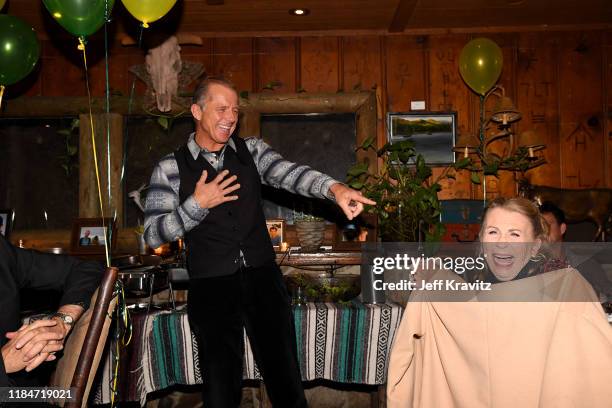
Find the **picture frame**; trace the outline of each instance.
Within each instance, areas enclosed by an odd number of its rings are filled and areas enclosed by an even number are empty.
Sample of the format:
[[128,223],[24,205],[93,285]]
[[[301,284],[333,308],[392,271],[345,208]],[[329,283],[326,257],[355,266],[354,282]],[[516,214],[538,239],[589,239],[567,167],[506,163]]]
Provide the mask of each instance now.
[[406,140],[413,140],[416,153],[422,155],[427,165],[446,165],[454,163],[456,156],[453,150],[456,140],[457,112],[430,112],[417,111],[409,112],[387,113],[387,141],[391,144]]
[[275,250],[280,250],[282,242],[284,242],[284,233],[285,219],[266,219],[266,228],[270,237],[270,239]]
[[14,215],[14,209],[0,209],[0,235],[3,235],[7,240],[10,238],[10,234],[12,230],[12,227]]
[[338,227],[335,236],[335,241],[333,247],[334,250],[339,250],[356,251],[361,250],[362,245],[367,242],[377,242],[377,226],[378,222],[376,214],[362,213],[355,219],[345,224],[342,228]]
[[117,235],[116,225],[111,218],[104,218],[99,217],[95,218],[75,218],[72,223],[71,246],[71,253],[76,254],[105,254],[105,242],[109,237],[110,232],[110,245],[112,249],[115,246]]

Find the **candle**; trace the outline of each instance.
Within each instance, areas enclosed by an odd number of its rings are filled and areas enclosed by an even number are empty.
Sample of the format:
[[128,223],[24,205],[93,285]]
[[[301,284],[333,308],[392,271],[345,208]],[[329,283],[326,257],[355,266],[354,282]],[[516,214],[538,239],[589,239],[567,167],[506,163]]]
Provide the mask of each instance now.
[[468,158],[469,153],[469,149],[468,146],[465,146],[464,153],[464,158]]
[[287,251],[288,247],[288,243],[286,242],[282,242],[280,246],[281,251],[283,252]]
[[534,158],[535,157],[534,155],[534,151],[533,147],[529,147],[528,151],[529,155],[530,158]]

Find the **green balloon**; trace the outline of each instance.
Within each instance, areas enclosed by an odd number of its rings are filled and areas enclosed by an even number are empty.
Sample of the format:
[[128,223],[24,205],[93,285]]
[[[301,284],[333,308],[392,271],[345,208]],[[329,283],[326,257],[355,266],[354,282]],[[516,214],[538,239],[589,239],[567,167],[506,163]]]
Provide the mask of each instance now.
[[10,85],[15,83],[22,79],[30,73],[38,61],[40,50],[39,44],[34,30],[31,26],[20,19],[10,15],[0,14],[0,85]]
[[45,6],[55,20],[69,32],[78,37],[85,37],[94,33],[103,25],[106,20],[106,16],[107,6],[109,16],[114,4],[114,0],[42,0]]
[[502,71],[503,59],[503,55],[501,50],[497,44],[491,40],[486,38],[476,38],[467,43],[461,52],[459,59],[459,68],[461,76],[468,86],[477,93],[484,96],[496,83]]

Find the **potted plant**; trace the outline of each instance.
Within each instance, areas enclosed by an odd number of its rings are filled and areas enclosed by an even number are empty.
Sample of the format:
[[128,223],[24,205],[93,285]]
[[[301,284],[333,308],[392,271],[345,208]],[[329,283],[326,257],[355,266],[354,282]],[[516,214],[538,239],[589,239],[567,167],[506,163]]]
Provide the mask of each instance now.
[[314,252],[318,251],[324,239],[325,231],[325,222],[323,218],[301,212],[294,212],[294,223],[299,243],[300,243],[301,251],[308,252]]
[[436,179],[432,181],[432,171],[422,156],[415,151],[413,142],[408,139],[394,144],[388,143],[376,150],[374,138],[367,138],[357,150],[374,150],[382,165],[377,173],[371,172],[367,160],[356,164],[348,170],[347,182],[350,187],[362,191],[365,196],[377,202],[377,206],[367,206],[366,211],[377,215],[379,235],[382,241],[397,242],[438,241],[444,233],[444,228],[440,220],[441,209],[437,194],[441,187],[438,180],[448,176],[448,168]]

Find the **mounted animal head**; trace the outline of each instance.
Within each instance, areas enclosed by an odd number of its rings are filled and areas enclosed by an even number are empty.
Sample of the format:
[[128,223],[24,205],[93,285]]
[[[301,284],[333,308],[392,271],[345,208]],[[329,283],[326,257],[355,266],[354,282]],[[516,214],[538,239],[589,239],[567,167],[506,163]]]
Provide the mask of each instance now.
[[172,98],[177,96],[178,92],[178,76],[182,69],[182,65],[180,53],[180,48],[176,36],[171,36],[163,43],[158,47],[150,49],[146,57],[146,69],[150,76],[153,87],[155,91],[155,96],[158,108],[160,112],[168,112],[172,110]]

